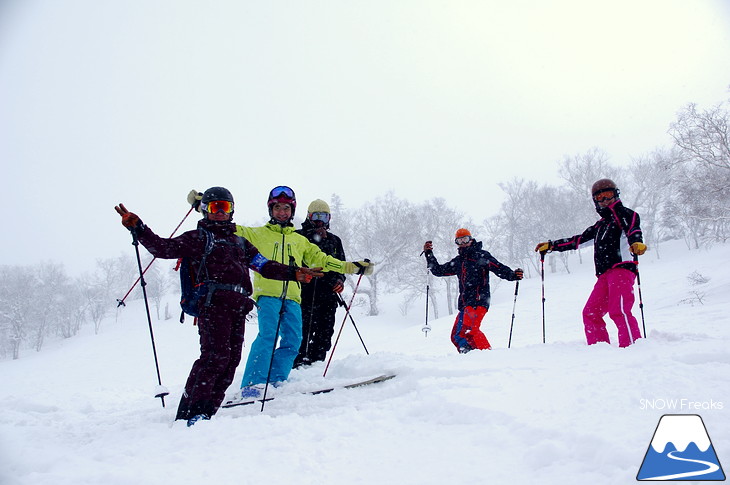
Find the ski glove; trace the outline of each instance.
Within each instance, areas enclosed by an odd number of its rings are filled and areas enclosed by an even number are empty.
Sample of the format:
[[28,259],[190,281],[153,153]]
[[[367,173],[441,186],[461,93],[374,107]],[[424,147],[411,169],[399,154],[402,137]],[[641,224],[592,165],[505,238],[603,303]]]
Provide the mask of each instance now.
[[515,278],[517,280],[522,280],[524,275],[524,271],[520,268],[518,268],[514,270]]
[[188,203],[197,211],[200,212],[200,206],[203,194],[203,193],[199,192],[196,190],[191,190],[188,195],[187,198]]
[[432,241],[426,241],[423,248],[423,252],[422,254],[426,252],[431,251],[433,250],[433,246]]
[[345,262],[345,273],[349,274],[368,275],[372,275],[374,268],[374,263],[367,260],[362,261],[354,262]]
[[333,286],[332,291],[337,294],[342,293],[343,289],[344,291],[344,286],[342,282],[338,280]]
[[630,245],[630,252],[635,255],[639,255],[639,256],[644,254],[647,248],[647,246],[641,242],[635,242]]
[[140,218],[136,214],[129,212],[121,203],[115,207],[116,212],[122,217],[122,225],[130,230],[134,230],[142,225]]
[[540,252],[542,253],[552,251],[553,247],[553,245],[552,241],[548,241],[546,242],[542,242],[537,244],[535,248],[535,252]]
[[322,267],[312,268],[301,267],[296,270],[295,275],[296,281],[304,283],[309,283],[313,277],[320,277],[325,275],[322,272]]

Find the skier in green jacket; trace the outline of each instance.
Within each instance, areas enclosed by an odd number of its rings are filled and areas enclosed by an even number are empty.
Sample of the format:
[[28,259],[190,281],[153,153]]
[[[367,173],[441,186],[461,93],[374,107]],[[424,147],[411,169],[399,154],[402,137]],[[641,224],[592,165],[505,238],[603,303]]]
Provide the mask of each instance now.
[[[239,398],[254,399],[262,397],[267,380],[275,385],[287,379],[299,350],[302,338],[301,288],[298,284],[284,284],[280,281],[261,277],[255,272],[253,297],[257,304],[259,333],[251,346],[243,376]],[[295,191],[286,186],[278,186],[271,190],[267,202],[270,220],[265,226],[255,227],[237,226],[236,233],[254,244],[267,259],[289,265],[302,266],[345,274],[372,274],[374,264],[366,261],[348,262],[339,260],[326,254],[304,236],[295,232],[292,222],[296,207]],[[279,346],[275,348],[277,329],[280,339]]]

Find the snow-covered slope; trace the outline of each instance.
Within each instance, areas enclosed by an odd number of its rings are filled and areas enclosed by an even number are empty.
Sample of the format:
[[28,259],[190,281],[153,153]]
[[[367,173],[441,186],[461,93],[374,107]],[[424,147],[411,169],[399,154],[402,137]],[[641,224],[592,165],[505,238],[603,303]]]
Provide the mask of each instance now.
[[[591,264],[572,265],[571,272],[545,275],[547,344],[542,344],[541,278],[525,279],[520,285],[512,343],[507,349],[514,290],[513,282],[500,284],[482,327],[495,349],[458,355],[448,340],[453,315],[430,321],[432,332],[423,336],[423,301],[404,317],[398,310],[398,296],[386,297],[383,315],[367,318],[356,308],[354,316],[370,353],[368,357],[348,322],[325,380],[322,364],[292,373],[287,393],[393,372],[397,378],[377,385],[319,395],[286,394],[267,404],[263,413],[258,405],[222,410],[213,419],[190,428],[172,419],[187,373],[198,352],[196,328],[173,320],[155,322],[155,335],[163,383],[171,390],[164,409],[152,395],[157,382],[146,320],[141,302],[134,302],[105,323],[99,336],[88,334],[49,346],[40,353],[25,352],[20,360],[0,362],[0,484],[9,485],[297,483],[302,484],[436,484],[455,483],[630,484],[634,479],[662,414],[701,414],[721,463],[730,461],[730,316],[730,246],[717,246],[710,250],[687,251],[680,242],[664,244],[660,261],[651,253],[642,258],[642,289],[648,338],[624,350],[612,345],[585,346],[579,314],[594,280]],[[687,277],[695,271],[710,281],[693,286]],[[255,322],[248,325],[248,341],[256,335]]]

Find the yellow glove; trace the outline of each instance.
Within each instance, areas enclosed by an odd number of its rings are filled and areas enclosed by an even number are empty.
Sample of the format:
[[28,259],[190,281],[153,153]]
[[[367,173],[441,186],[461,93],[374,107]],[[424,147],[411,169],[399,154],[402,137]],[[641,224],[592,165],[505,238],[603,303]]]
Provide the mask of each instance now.
[[203,193],[199,192],[196,190],[191,190],[188,195],[187,198],[188,203],[197,211],[200,212],[200,206],[202,198]]
[[639,256],[644,254],[647,248],[647,247],[644,243],[640,242],[635,242],[630,245],[630,252],[635,255],[639,255]]
[[535,249],[535,252],[547,252],[552,250],[552,243],[553,242],[549,241],[548,242],[544,242],[538,243]]
[[345,272],[348,274],[357,274],[372,275],[374,268],[374,263],[367,260],[362,261],[352,262],[345,262]]

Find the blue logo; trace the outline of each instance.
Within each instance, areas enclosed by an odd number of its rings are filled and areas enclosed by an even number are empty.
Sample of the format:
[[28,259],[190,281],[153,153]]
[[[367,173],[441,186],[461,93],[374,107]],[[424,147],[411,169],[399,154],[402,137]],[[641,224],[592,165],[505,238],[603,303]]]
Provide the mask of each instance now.
[[668,415],[661,416],[636,478],[639,481],[647,480],[660,481],[681,480],[704,481],[724,481],[726,478],[708,434],[704,423],[699,415]]

